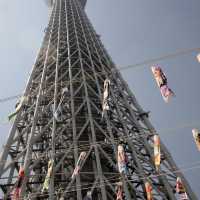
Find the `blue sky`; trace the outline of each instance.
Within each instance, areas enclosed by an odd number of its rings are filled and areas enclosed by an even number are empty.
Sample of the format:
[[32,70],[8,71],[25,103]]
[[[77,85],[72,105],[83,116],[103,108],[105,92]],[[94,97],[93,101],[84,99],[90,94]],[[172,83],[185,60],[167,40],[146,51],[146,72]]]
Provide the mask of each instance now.
[[[170,0],[166,1],[154,0],[88,0],[86,11],[94,26],[117,66],[125,66],[131,64],[139,63],[145,60],[161,56],[179,50],[189,48],[200,47],[199,41],[200,31],[200,1],[194,0]],[[165,60],[154,64],[160,64],[168,77],[169,84],[176,94],[176,97],[168,104],[164,103],[161,97],[150,70],[150,65],[146,65],[136,68],[123,71],[122,73],[138,100],[145,110],[151,111],[150,118],[153,124],[156,128],[178,164],[184,168],[188,168],[195,163],[200,167],[200,154],[197,150],[193,141],[191,130],[194,127],[200,128],[199,83],[200,65],[195,58],[198,52],[194,52],[189,54]],[[0,55],[1,63],[0,72],[1,76],[0,83],[0,99],[9,96],[21,93],[25,86],[30,71],[44,35],[44,29],[48,21],[48,10],[44,3],[40,0],[16,0],[14,1],[0,0]],[[5,122],[7,116],[14,108],[16,100],[4,103],[0,103],[0,118],[1,146],[5,143],[10,125]],[[200,168],[186,171],[185,174],[195,192],[200,196]]]

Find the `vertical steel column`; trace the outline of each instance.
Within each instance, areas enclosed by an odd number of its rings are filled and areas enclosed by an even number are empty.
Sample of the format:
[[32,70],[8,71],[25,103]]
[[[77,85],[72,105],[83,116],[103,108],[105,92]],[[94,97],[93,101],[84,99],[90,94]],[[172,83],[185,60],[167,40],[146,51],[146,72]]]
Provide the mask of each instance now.
[[[87,88],[85,75],[83,66],[81,54],[79,45],[78,38],[77,39],[79,50],[79,55],[81,59],[81,67],[83,79],[85,91],[86,98],[88,111],[91,126],[92,136],[92,142],[95,143],[97,142],[96,139],[94,127],[92,114],[91,110],[89,97]],[[95,154],[97,165],[98,175],[100,179],[101,186],[100,186],[102,194],[102,196],[103,200],[107,200],[107,197],[105,189],[105,185],[104,183],[102,169],[100,160],[99,153],[97,146],[95,144],[94,148],[95,150]],[[79,21],[81,25],[82,32],[86,43],[86,48],[88,49],[88,45],[86,39],[85,34],[84,32],[82,23],[80,19],[79,12],[77,10],[77,4],[76,0],[74,0],[74,5],[76,8],[77,16],[79,17]],[[90,59],[91,57],[90,50],[89,53]],[[91,64],[93,64],[92,62]],[[94,67],[93,65],[92,67]]]
[[[56,65],[55,74],[54,91],[54,98],[53,115],[53,119],[52,136],[52,155],[51,154],[54,164],[55,167],[56,158],[55,153],[55,138],[57,126],[56,127],[57,123],[54,115],[57,109],[57,105],[58,91],[58,75],[60,56],[59,52],[60,46],[60,38],[61,24],[61,20],[62,4],[62,0],[56,0],[58,1],[59,9],[59,14],[58,31],[56,55]],[[52,178],[51,176],[50,187],[50,195],[49,199],[52,200],[54,199],[55,192],[54,183],[54,168],[53,166]]]
[[49,49],[50,49],[51,42],[53,31],[53,29],[55,21],[55,17],[57,10],[57,1],[55,1],[55,8],[53,21],[51,28],[51,31],[48,43],[48,47],[46,52],[45,61],[43,69],[42,74],[40,85],[40,86],[36,103],[36,108],[35,108],[33,121],[31,129],[31,133],[30,133],[27,145],[27,151],[26,153],[24,166],[25,174],[26,175],[21,189],[21,193],[20,196],[23,197],[24,197],[25,193],[25,187],[28,180],[29,169],[30,160],[32,149],[32,141],[35,133],[35,129],[38,115],[39,109],[39,104],[41,100],[41,96],[43,88],[43,84],[44,84],[46,70],[47,66]]
[[[75,108],[74,101],[73,96],[74,98],[73,81],[72,71],[71,54],[70,46],[69,39],[70,41],[69,30],[69,21],[68,14],[72,14],[71,4],[70,0],[68,1],[69,2],[65,1],[66,20],[67,38],[68,57],[69,58],[68,61],[69,70],[70,92],[71,110],[72,116],[72,123],[73,137],[74,153],[74,157],[75,163],[77,162],[78,158],[78,148],[77,141],[76,136],[77,138],[76,131],[76,123]],[[76,176],[76,180],[77,198],[78,200],[82,200],[82,197],[80,189],[79,190],[80,184],[80,176],[78,176],[77,178]],[[68,4],[69,7],[67,7],[67,2]],[[69,9],[70,11],[71,13],[69,13]],[[73,23],[74,25],[74,22]]]

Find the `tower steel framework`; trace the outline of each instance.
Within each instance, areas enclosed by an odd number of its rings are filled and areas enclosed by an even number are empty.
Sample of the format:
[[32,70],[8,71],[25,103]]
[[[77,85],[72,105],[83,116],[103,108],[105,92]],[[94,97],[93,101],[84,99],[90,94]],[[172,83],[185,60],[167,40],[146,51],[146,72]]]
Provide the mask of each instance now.
[[[52,8],[49,24],[45,30],[45,35],[23,95],[28,99],[16,117],[7,140],[0,157],[0,187],[4,195],[4,199],[9,199],[16,181],[20,167],[22,165],[26,173],[21,188],[21,199],[53,199],[82,200],[88,191],[92,191],[92,200],[111,200],[116,199],[116,186],[119,181],[123,183],[123,189],[124,199],[146,199],[145,183],[148,179],[152,186],[154,199],[177,199],[175,188],[177,176],[181,177],[187,192],[189,199],[195,200],[197,199],[186,180],[180,172],[166,147],[161,142],[161,163],[159,172],[154,166],[153,143],[153,137],[156,131],[149,121],[148,116],[141,107],[109,56],[88,18],[84,10],[85,0],[56,0],[50,1]],[[117,167],[117,147],[119,143],[123,144],[128,160],[127,166],[129,175],[120,174]],[[110,81],[109,112],[106,112],[102,120],[102,105],[104,81],[107,77]],[[41,193],[42,188],[48,169],[48,162],[51,158],[54,162],[48,191]],[[82,151],[86,152],[86,157],[81,168],[79,175],[72,179],[71,176],[79,156]]]

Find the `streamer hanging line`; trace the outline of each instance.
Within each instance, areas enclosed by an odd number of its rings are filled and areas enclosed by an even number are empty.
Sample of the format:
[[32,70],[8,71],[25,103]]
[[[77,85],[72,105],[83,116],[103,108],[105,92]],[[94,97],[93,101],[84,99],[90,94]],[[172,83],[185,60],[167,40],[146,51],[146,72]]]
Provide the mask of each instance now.
[[[191,167],[181,169],[172,171],[169,173],[162,173],[155,175],[150,175],[146,177],[142,177],[134,179],[129,179],[129,181],[144,180],[151,178],[158,177],[170,174],[172,172],[182,172],[191,171],[195,169],[200,169],[200,164],[196,165],[195,165]],[[59,192],[52,194],[54,195],[63,194],[76,191],[81,190],[91,190],[92,188],[92,186],[89,186],[87,185],[92,185],[90,184],[82,184],[80,187],[80,189],[73,189],[63,192],[57,193]],[[44,197],[47,195],[40,192],[34,192],[36,193],[31,193],[33,194],[29,197],[35,198],[33,197]],[[114,181],[113,185],[116,185],[116,187],[119,183],[119,181],[116,181],[116,177],[114,178],[109,178],[106,180],[110,181]],[[100,184],[99,183],[98,187],[104,186]],[[23,200],[21,197],[19,200]],[[83,187],[86,186],[88,186],[88,187]],[[126,179],[125,182],[127,182]],[[75,185],[74,188],[76,188]],[[104,183],[106,183],[105,181]],[[175,187],[177,187],[176,185]],[[131,178],[131,175],[130,176]],[[177,193],[177,190],[176,191]]]
[[5,97],[5,98],[0,99],[0,103],[2,103],[13,100],[22,96],[19,94],[18,95]]
[[[170,58],[174,58],[179,56],[188,54],[196,51],[200,51],[200,48],[191,48],[187,49],[183,49],[170,54],[170,53],[159,57],[143,61],[144,62],[134,64],[132,65],[128,65],[123,67],[122,65],[122,67],[118,67],[118,70],[123,71],[121,70],[126,70],[132,68],[134,68],[146,65],[151,64],[157,63],[159,61],[166,60]],[[199,61],[200,55],[200,54],[198,54],[197,61]]]
[[[187,54],[197,51],[200,51],[200,48],[197,47],[197,48],[182,49],[182,50],[174,52],[174,53],[164,55],[160,57],[155,58],[147,60],[144,61],[140,63],[132,64],[125,66],[118,66],[118,70],[121,71],[126,70],[128,69],[137,67],[156,63],[159,61],[165,60],[167,59],[176,57]],[[19,95],[10,96],[0,99],[0,103],[4,103],[4,102],[12,100],[20,97],[23,94],[17,94]],[[200,61],[200,53],[198,54],[197,54],[196,58],[199,63]],[[103,74],[101,73],[96,73],[99,74]]]

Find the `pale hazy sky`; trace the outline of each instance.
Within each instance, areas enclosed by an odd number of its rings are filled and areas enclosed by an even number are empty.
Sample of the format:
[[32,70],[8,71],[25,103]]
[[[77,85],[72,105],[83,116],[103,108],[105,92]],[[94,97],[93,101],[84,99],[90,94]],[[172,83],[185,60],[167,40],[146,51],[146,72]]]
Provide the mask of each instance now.
[[[86,8],[88,15],[115,63],[120,66],[125,66],[131,64],[139,63],[145,60],[157,57],[186,48],[200,47],[199,41],[200,33],[200,1],[196,0],[150,0],[88,0]],[[200,153],[197,150],[192,138],[191,129],[194,127],[200,128],[200,119],[199,115],[200,111],[199,101],[200,97],[199,83],[200,65],[195,58],[197,52],[156,63],[162,65],[164,70],[168,76],[169,84],[176,94],[176,96],[169,104],[165,104],[162,99],[155,83],[148,65],[123,71],[123,75],[140,103],[146,111],[151,111],[150,118],[153,124],[161,135],[164,142],[181,168],[189,168],[193,165],[199,167],[185,172],[185,174],[195,192],[200,196]],[[41,0],[18,0],[12,1],[4,0],[0,0],[0,57],[1,63],[0,72],[1,76],[0,83],[0,98],[20,94],[24,89],[29,72],[36,56],[37,51],[44,35],[44,29],[48,20],[48,15],[47,8]],[[7,114],[13,110],[16,100],[5,103],[0,103],[0,127],[1,139],[0,144],[5,143],[8,133],[9,125],[4,123],[7,117]]]

